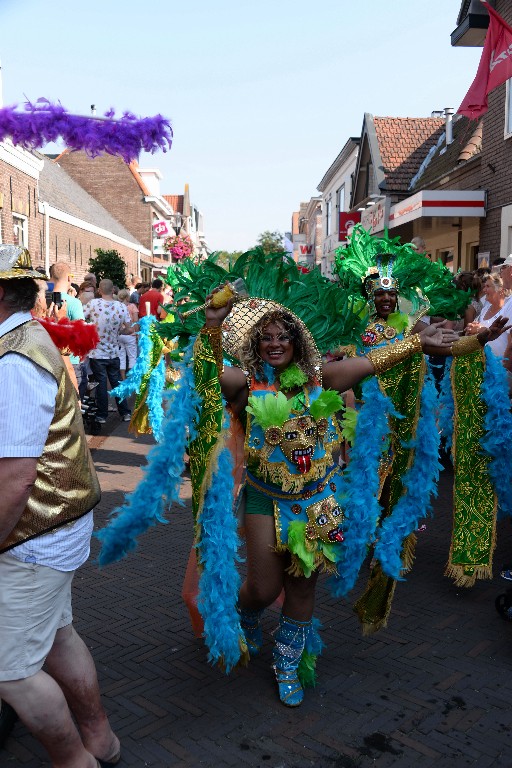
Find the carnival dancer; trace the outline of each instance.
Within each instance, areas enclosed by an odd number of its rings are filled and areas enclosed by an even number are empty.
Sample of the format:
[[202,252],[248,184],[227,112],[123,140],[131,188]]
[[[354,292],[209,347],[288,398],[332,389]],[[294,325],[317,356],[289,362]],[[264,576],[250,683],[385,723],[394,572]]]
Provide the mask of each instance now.
[[[414,556],[416,523],[429,511],[429,499],[438,479],[438,426],[435,420],[437,398],[426,361],[419,356],[397,366],[379,379],[380,388],[390,397],[400,418],[391,417],[391,440],[380,464],[380,502],[383,510],[375,549],[376,553],[367,588],[354,607],[366,634],[386,625],[396,584],[396,579],[411,568]],[[335,266],[343,288],[351,292],[367,320],[360,347],[343,350],[349,354],[366,354],[372,350],[392,345],[398,340],[425,327],[420,318],[427,314],[454,319],[461,314],[472,296],[454,286],[452,274],[440,263],[432,263],[409,244],[401,244],[398,238],[374,237],[358,225],[353,231],[348,248],[338,250]],[[491,513],[472,552],[464,545],[456,557],[466,558],[464,567],[453,561],[453,543],[446,573],[469,586],[477,576],[489,575],[493,549],[495,516]],[[468,366],[483,369],[483,345],[486,341],[500,337],[506,320],[501,317],[489,336],[481,334],[478,344],[469,345],[460,339],[452,350],[442,350],[438,356],[455,355],[453,367],[448,363],[445,390],[450,388],[449,374]],[[470,431],[471,455],[482,468],[482,476],[488,477],[489,456],[485,457],[480,446],[485,430],[474,421]],[[463,390],[470,398],[476,415],[483,415],[480,393],[481,378],[477,375],[475,381],[458,388],[459,399]],[[464,533],[455,523],[468,502],[456,493],[454,540],[464,540]],[[504,386],[497,383],[492,392],[500,391],[497,402],[504,400]],[[459,471],[455,478],[464,476],[466,486],[469,473]],[[465,521],[466,542],[473,540]],[[481,489],[475,486],[473,496],[481,497]],[[462,407],[455,414],[455,418],[461,420]],[[455,413],[452,407],[445,424]],[[490,491],[491,506],[495,494]]]
[[[246,641],[250,654],[259,651],[261,611],[284,589],[283,613],[275,635],[274,666],[282,702],[297,707],[303,699],[302,681],[311,682],[320,643],[312,618],[317,573],[325,570],[334,574],[334,594],[342,594],[352,587],[378,520],[378,506],[366,503],[376,495],[370,484],[358,502],[354,488],[344,486],[335,456],[341,441],[341,429],[336,415],[343,405],[339,394],[377,371],[379,375],[428,346],[446,350],[456,337],[453,332],[436,324],[384,350],[375,350],[366,356],[322,365],[321,354],[361,324],[338,288],[317,273],[299,274],[293,262],[254,251],[241,257],[231,277],[244,277],[250,295],[233,303],[228,288],[212,291],[201,308],[199,301],[200,288],[222,274],[216,264],[206,264],[183,281],[183,292],[195,295],[188,305],[205,311],[206,323],[201,327],[200,316],[184,309],[185,325],[167,326],[166,333],[199,331],[193,355],[194,381],[190,391],[190,375],[184,372],[168,406],[169,415],[161,445],[154,449],[144,481],[110,525],[99,534],[103,542],[100,563],[117,559],[134,546],[133,537],[161,517],[163,509],[176,495],[177,460],[183,450],[179,435],[192,407],[194,436],[189,448],[198,557],[201,570],[199,606],[205,622],[205,632],[211,659],[221,661],[228,670],[239,660]],[[227,434],[221,396],[230,405],[232,425],[239,416],[245,423],[245,456],[247,467],[245,530],[247,543],[247,578],[237,596],[236,548],[231,497],[233,492],[225,446]],[[369,414],[376,437],[375,451],[365,457],[377,470],[381,449],[381,435],[387,432],[387,415],[378,391],[370,383],[369,396],[379,412]],[[150,508],[146,489],[157,486],[159,499]],[[345,511],[343,497],[351,499],[351,507]],[[173,443],[166,446],[166,431]]]

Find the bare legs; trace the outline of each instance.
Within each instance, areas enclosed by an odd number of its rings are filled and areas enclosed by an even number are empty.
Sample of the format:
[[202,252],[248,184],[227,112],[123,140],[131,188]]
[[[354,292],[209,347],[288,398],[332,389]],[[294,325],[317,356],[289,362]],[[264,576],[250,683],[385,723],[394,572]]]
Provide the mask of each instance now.
[[259,610],[272,604],[284,587],[285,595],[283,613],[290,618],[298,621],[307,622],[313,615],[317,574],[313,573],[309,578],[292,576],[285,572],[290,563],[288,555],[275,553],[276,540],[274,519],[271,515],[250,514],[245,516],[245,526],[247,553],[247,577],[241,588],[239,599],[241,607],[251,610]]
[[[86,646],[71,625],[58,630],[54,644],[46,662],[48,673],[42,670],[23,680],[0,682],[0,696],[13,706],[26,726],[45,747],[50,755],[53,768],[96,768],[97,764],[94,755],[106,759],[113,757],[119,749],[119,741],[112,731],[101,703],[98,683],[94,663]],[[72,719],[71,711],[77,721],[79,732]]]

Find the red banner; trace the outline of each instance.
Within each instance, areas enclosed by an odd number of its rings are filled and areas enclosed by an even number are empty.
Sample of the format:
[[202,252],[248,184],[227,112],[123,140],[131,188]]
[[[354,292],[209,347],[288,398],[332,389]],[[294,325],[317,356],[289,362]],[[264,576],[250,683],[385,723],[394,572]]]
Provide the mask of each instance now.
[[479,66],[474,80],[457,112],[473,119],[477,119],[488,110],[487,94],[512,76],[512,29],[503,18],[485,2],[490,18],[489,25]]
[[339,215],[339,229],[338,227],[339,236],[338,238],[339,242],[343,242],[347,241],[348,236],[348,232],[355,224],[360,222],[361,218],[361,212],[354,212],[350,213],[346,212],[340,212]]

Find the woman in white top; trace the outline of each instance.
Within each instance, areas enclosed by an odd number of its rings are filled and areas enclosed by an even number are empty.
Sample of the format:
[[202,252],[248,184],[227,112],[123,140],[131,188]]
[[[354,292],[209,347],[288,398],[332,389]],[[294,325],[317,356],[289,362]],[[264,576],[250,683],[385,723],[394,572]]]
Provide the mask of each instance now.
[[[510,290],[504,289],[502,280],[498,274],[488,274],[483,281],[483,288],[486,302],[475,321],[467,325],[465,331],[466,335],[478,333],[481,329],[490,327],[496,318],[501,315],[511,320],[512,300],[508,300],[512,293]],[[503,335],[491,342],[489,344],[495,355],[504,357],[508,338],[507,333]]]

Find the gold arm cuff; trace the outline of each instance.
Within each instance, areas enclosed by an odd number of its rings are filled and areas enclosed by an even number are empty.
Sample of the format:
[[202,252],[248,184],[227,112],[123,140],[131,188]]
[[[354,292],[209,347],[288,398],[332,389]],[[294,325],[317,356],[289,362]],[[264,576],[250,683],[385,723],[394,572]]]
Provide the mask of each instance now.
[[403,340],[385,346],[385,347],[374,350],[367,355],[375,369],[375,374],[379,375],[418,352],[422,351],[421,339],[418,333],[413,335]]
[[214,356],[219,378],[221,377],[224,372],[222,339],[222,328],[219,326],[210,327],[204,326],[201,329],[201,334],[208,336],[211,349]]
[[467,336],[464,336],[460,338],[451,345],[451,353],[454,357],[469,354],[483,348],[478,339],[477,335],[471,335]]

